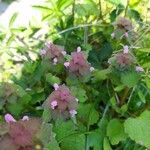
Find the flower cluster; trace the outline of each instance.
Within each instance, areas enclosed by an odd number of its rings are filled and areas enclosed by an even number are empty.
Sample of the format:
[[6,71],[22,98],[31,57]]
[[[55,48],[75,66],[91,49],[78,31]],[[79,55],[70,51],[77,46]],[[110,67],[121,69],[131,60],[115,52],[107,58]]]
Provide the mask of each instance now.
[[138,73],[143,72],[144,70],[143,68],[139,66],[135,66],[135,65],[135,61],[132,55],[131,56],[131,52],[129,52],[129,48],[126,44],[123,48],[123,51],[118,53],[108,60],[108,63],[113,67],[117,68],[118,69],[122,69],[120,70],[125,69],[126,69],[130,67],[131,66],[134,68],[135,67],[135,71]]
[[133,29],[133,26],[130,20],[126,18],[121,17],[119,18],[118,19],[115,25],[116,25],[117,28],[122,29],[126,31],[129,31]]
[[66,52],[63,50],[64,49],[58,46],[53,44],[53,43],[50,42],[45,44],[45,48],[41,50],[40,55],[44,57],[48,58],[55,64],[56,64],[62,61],[64,57],[65,54],[66,56]]
[[54,119],[59,117],[61,116],[65,118],[68,118],[69,116],[74,117],[77,112],[76,111],[77,106],[77,102],[76,98],[72,95],[70,90],[69,89],[69,88],[64,85],[58,85],[56,84],[54,85],[55,91],[52,92],[45,102],[44,105],[46,107],[48,106],[52,111],[52,115]]
[[133,30],[133,26],[132,23],[129,19],[122,17],[118,18],[118,19],[114,24],[115,29],[113,33],[111,35],[112,38],[120,38],[125,37],[126,38],[131,37],[129,36],[133,34],[134,36],[135,34]]
[[28,116],[24,116],[21,120],[17,121],[9,114],[6,114],[5,116],[7,132],[6,133],[0,141],[0,146],[2,149],[9,150],[32,150],[34,147],[34,142],[36,135],[40,128],[41,121],[38,119],[29,118]]
[[130,53],[129,52],[129,48],[126,44],[123,48],[124,49],[120,52],[119,52],[116,54],[111,58],[109,60],[110,65],[116,68],[120,69],[127,68],[133,65],[134,63],[134,59]]
[[77,52],[72,52],[71,57],[71,58],[70,62],[65,62],[64,64],[67,68],[68,66],[69,71],[74,74],[78,76],[83,76],[89,73],[91,73],[89,72],[94,70],[94,68],[89,66],[91,65],[89,64],[85,55],[82,51],[81,53],[81,49],[79,46],[77,49]]

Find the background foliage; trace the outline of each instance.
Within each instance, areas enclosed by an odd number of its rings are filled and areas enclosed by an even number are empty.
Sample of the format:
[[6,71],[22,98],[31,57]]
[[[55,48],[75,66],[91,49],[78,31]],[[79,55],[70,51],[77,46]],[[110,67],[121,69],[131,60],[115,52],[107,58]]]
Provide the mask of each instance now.
[[[27,26],[16,26],[15,22],[20,14],[16,13],[12,14],[8,27],[4,26],[0,26],[0,102],[1,122],[3,122],[3,115],[8,112],[19,119],[25,114],[34,117],[39,117],[43,119],[41,138],[45,150],[109,150],[113,149],[120,150],[139,150],[150,149],[150,96],[150,24],[149,9],[150,11],[149,1],[145,0],[123,0],[86,0],[82,1],[78,0],[48,0],[40,5],[33,5],[32,8],[41,12],[41,20],[32,19]],[[88,79],[81,80],[77,77],[73,78],[66,74],[65,68],[60,65],[53,66],[43,60],[39,54],[46,41],[53,41],[53,43],[62,46],[70,55],[79,45],[88,56],[88,60],[95,69]],[[53,90],[53,83],[63,84],[64,83],[71,89],[72,93],[79,101],[76,118],[65,120],[52,120],[50,111],[42,107],[43,103]],[[137,65],[144,67],[144,72],[139,75],[133,71],[114,71],[109,65],[108,60],[122,49],[124,45],[128,45],[130,50],[133,54]],[[114,24],[120,15],[121,16],[128,18],[132,21],[136,36],[132,36],[125,40],[119,38],[114,39],[110,36],[115,30]]]

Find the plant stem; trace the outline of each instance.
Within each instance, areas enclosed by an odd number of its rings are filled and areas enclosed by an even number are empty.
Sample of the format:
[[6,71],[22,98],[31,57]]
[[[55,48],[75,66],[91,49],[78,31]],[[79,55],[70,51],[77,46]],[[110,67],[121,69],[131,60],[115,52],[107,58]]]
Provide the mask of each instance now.
[[127,5],[126,5],[124,17],[126,17],[129,5],[130,0],[127,0]]
[[103,20],[102,9],[102,7],[101,0],[99,0],[99,14],[100,12],[99,16],[101,20]]
[[124,93],[120,101],[120,102],[121,107],[124,103],[128,95],[130,89],[127,87],[126,87],[124,91]]

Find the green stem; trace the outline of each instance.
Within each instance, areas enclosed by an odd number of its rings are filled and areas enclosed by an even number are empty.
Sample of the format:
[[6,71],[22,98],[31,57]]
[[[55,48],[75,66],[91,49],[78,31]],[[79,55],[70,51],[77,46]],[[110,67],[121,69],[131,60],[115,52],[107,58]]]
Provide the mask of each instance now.
[[126,17],[129,5],[130,0],[127,0],[127,5],[126,5],[124,17]]
[[123,95],[120,101],[120,105],[122,106],[127,98],[128,96],[129,90],[130,90],[127,86],[124,91]]
[[99,16],[101,20],[103,20],[102,9],[102,7],[101,0],[99,0],[99,14],[100,12]]

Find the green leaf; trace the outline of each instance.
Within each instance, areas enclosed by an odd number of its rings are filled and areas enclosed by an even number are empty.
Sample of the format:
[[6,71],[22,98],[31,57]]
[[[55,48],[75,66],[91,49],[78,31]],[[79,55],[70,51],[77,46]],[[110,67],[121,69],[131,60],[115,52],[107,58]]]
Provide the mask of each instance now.
[[49,73],[47,74],[46,75],[46,81],[52,85],[55,83],[60,84],[61,81],[60,80],[58,77],[54,76],[50,73]]
[[79,101],[80,102],[85,102],[87,99],[86,91],[80,87],[75,86],[77,87],[74,86],[70,88],[72,89],[71,90],[73,94]]
[[103,147],[104,150],[112,150],[111,146],[110,145],[109,140],[106,138],[104,138]]
[[142,91],[139,90],[138,93],[138,95],[140,99],[143,103],[146,103],[146,100],[144,94],[143,95]]
[[129,136],[129,137],[137,143],[146,147],[149,149],[150,149],[150,111],[146,110],[138,117],[134,118],[129,118],[125,121],[124,125],[125,129],[125,131]]
[[48,7],[44,6],[39,6],[35,5],[31,7],[34,8],[41,11],[41,12],[45,12],[47,13],[52,10]]
[[138,51],[149,53],[150,53],[150,48],[139,48]]
[[113,89],[117,92],[118,92],[122,91],[125,87],[123,86],[125,85],[119,85]]
[[77,117],[82,120],[82,121],[86,123],[86,125],[88,125],[89,126],[94,124],[97,123],[97,122],[99,118],[99,113],[97,112],[92,104],[80,104],[78,109],[78,113]]
[[43,122],[41,127],[40,138],[44,146],[45,146],[50,142],[52,135],[52,124],[47,123]]
[[124,6],[119,4],[116,8],[116,9],[113,10],[110,14],[110,18],[111,22],[114,22],[120,13],[122,13],[124,9]]
[[102,145],[101,140],[102,142],[103,138],[99,129],[98,129],[94,131],[91,132],[93,133],[88,134],[87,137],[87,145],[88,149],[98,150],[102,150]]
[[117,119],[115,119],[111,120],[108,124],[107,129],[107,136],[108,136],[110,141],[112,145],[116,145],[117,144],[121,141],[125,140],[127,136],[124,131],[124,128],[122,123]]
[[142,20],[141,16],[139,12],[133,9],[128,9],[128,16],[135,19],[137,21],[142,21]]
[[47,123],[43,122],[42,125],[41,130],[39,136],[40,140],[41,138],[42,143],[44,146],[44,150],[60,150],[59,145],[56,140],[55,138],[56,134],[52,132],[52,124]]
[[99,81],[107,79],[109,74],[111,71],[109,68],[107,69],[102,70],[98,71],[95,71],[93,74],[94,78],[92,79],[95,81]]
[[68,7],[73,3],[73,0],[66,0],[68,1],[64,0],[58,0],[57,2],[57,6],[58,10],[63,10]]
[[42,118],[44,123],[45,122],[47,123],[50,122],[51,118],[51,113],[49,108],[45,107],[43,113]]
[[121,4],[125,6],[126,6],[127,1],[126,3],[126,1],[118,0],[106,0],[109,2],[117,6],[117,5]]
[[97,122],[99,118],[99,113],[93,108],[92,107],[89,115],[89,116],[88,124],[91,125],[92,125],[96,123],[97,123]]
[[71,120],[65,121],[61,120],[57,120],[53,130],[54,130],[54,131],[56,134],[57,141],[58,140],[62,139],[74,133],[76,133],[75,128],[76,130],[75,126]]
[[125,73],[124,72],[121,76],[121,82],[126,86],[130,87],[134,87],[137,83],[138,82],[140,77],[139,74],[133,71]]
[[85,150],[85,135],[81,134],[76,134],[78,135],[72,135],[64,139],[61,143],[61,150]]
[[18,15],[17,11],[16,13],[14,13],[10,19],[9,23],[9,27],[12,27]]

